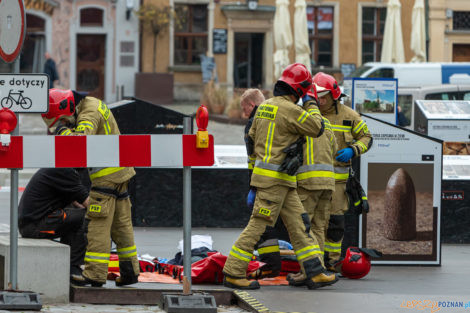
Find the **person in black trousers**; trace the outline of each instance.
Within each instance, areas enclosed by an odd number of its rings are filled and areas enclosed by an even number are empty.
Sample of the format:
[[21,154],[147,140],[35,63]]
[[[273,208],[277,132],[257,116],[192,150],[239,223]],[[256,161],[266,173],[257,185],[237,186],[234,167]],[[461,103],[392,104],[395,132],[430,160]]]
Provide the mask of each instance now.
[[37,171],[27,185],[21,197],[19,205],[19,219],[18,223],[21,236],[25,238],[48,239],[60,238],[61,243],[69,245],[71,249],[70,262],[70,274],[81,274],[81,266],[84,262],[84,257],[87,245],[85,215],[89,200],[89,191],[88,182],[84,181],[86,177],[80,175],[78,171],[72,168],[44,168]]

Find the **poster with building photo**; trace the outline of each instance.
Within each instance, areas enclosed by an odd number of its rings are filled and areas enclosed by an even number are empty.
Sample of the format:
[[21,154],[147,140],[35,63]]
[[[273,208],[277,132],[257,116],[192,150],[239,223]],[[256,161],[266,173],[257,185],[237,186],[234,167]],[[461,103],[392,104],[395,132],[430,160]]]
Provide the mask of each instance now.
[[415,264],[440,265],[440,230],[442,151],[442,141],[413,132],[379,120],[369,116],[362,116],[373,137],[373,146],[369,152],[361,156],[360,174],[361,184],[367,193],[370,209],[369,214],[363,214],[360,225],[360,245],[365,248],[375,249],[383,252],[383,257],[372,262],[382,264]]
[[357,78],[352,79],[352,108],[358,112],[362,113],[393,124],[397,124],[397,113],[398,79]]

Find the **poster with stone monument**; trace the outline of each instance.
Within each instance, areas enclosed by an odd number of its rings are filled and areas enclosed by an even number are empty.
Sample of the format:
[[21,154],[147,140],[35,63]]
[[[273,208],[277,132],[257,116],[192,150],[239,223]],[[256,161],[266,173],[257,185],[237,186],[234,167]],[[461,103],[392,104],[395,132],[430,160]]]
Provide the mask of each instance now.
[[442,152],[442,141],[413,132],[379,120],[370,116],[362,115],[373,137],[373,145],[369,152],[361,156],[360,172],[361,184],[367,193],[370,209],[369,214],[363,214],[360,224],[360,247],[375,249],[383,253],[383,257],[372,261],[378,264],[395,264],[440,265],[440,237]]

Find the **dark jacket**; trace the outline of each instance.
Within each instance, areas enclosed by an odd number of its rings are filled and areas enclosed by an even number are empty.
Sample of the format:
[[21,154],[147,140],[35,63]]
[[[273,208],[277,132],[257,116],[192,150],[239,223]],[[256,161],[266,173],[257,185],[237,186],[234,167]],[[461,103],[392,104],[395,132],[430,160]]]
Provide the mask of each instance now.
[[19,204],[19,221],[28,222],[39,220],[48,214],[58,209],[63,208],[75,201],[82,203],[88,197],[89,189],[82,183],[81,178],[77,170],[70,168],[48,168],[38,170],[33,176],[27,185],[24,191]]
[[53,82],[56,80],[60,79],[59,78],[57,71],[55,62],[50,58],[51,59],[47,59],[44,65],[44,73],[48,75],[50,79],[50,88],[54,88]]

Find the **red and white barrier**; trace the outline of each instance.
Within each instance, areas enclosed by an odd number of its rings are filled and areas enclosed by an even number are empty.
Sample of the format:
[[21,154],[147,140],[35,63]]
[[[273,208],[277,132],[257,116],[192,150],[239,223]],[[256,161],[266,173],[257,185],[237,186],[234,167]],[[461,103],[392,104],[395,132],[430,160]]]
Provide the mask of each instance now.
[[93,136],[12,136],[9,151],[0,151],[0,168],[22,168],[89,167],[156,167],[179,168],[186,166],[210,166],[214,164],[214,138],[210,135],[208,148],[196,148],[196,135],[95,135]]

